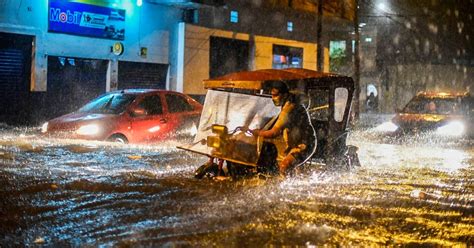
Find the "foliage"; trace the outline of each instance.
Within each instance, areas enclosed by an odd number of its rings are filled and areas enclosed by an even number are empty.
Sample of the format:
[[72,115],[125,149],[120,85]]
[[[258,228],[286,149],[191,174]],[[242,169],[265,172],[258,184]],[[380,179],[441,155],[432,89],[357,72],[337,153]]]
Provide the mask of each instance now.
[[331,52],[330,57],[330,71],[332,72],[336,72],[340,70],[347,62],[347,58],[345,52],[345,50],[341,48],[338,48]]

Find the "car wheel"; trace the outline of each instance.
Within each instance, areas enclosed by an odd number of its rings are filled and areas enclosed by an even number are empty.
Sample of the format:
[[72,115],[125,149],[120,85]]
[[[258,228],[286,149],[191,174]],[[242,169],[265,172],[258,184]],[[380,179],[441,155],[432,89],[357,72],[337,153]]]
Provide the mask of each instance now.
[[128,142],[128,140],[124,135],[120,134],[115,134],[108,138],[108,141],[113,142],[124,144],[127,144]]

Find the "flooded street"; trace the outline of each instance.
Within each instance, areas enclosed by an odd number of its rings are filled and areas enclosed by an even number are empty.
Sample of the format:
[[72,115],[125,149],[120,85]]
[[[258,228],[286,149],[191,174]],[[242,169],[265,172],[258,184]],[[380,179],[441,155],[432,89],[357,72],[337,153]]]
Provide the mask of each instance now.
[[181,142],[175,141],[149,146],[120,145],[103,142],[91,142],[52,139],[37,136],[31,130],[0,128],[0,247],[42,244],[50,246],[60,245],[151,246],[173,246],[188,245],[204,247],[212,246],[315,245],[369,246],[392,245],[474,246],[474,147],[468,142],[454,142],[447,144],[381,142],[363,131],[354,132],[348,142],[359,147],[359,155],[362,166],[353,171],[324,173],[315,171],[282,180],[251,179],[236,181],[197,180],[193,178],[193,172],[207,158],[175,149]]

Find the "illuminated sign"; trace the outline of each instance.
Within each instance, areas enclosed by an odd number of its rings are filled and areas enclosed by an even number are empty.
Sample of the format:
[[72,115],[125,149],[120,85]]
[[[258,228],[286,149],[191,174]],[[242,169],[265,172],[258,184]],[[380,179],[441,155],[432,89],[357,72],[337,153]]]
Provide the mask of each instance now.
[[81,3],[61,0],[49,0],[49,9],[48,20],[49,26],[48,31],[62,33],[111,39],[120,40],[124,40],[125,34],[125,10]]

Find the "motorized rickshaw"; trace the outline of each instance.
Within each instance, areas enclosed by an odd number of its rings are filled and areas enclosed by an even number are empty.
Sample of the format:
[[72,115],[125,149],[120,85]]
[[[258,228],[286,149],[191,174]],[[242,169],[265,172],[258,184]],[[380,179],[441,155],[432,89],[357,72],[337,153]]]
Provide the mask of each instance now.
[[292,68],[290,69],[268,69],[233,73],[213,79],[204,80],[204,87],[208,90],[206,96],[198,130],[193,143],[178,148],[209,157],[209,161],[196,170],[195,177],[200,178],[207,176],[229,176],[236,177],[244,175],[271,174],[276,172],[276,165],[282,151],[279,148],[282,140],[278,138],[270,140],[252,136],[247,130],[252,129],[270,129],[281,110],[273,104],[270,93],[271,87],[275,82],[282,82],[286,84],[290,91],[307,110],[317,138],[316,148],[309,158],[305,160],[304,166],[309,168],[313,164],[322,164],[328,168],[351,168],[359,165],[356,147],[346,145],[352,100],[354,93],[354,81],[349,77],[303,69]]

